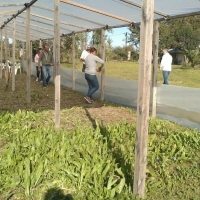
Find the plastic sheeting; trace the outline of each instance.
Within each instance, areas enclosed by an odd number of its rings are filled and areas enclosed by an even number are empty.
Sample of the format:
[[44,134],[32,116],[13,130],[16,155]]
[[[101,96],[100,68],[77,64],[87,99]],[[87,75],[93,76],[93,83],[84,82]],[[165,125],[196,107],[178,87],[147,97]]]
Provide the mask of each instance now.
[[[196,128],[200,130],[200,108],[199,104],[200,94],[200,89],[175,86],[167,85],[158,85],[157,98],[157,117],[163,118],[191,128]],[[124,106],[129,107],[136,109],[137,105],[137,94],[138,86],[137,81],[126,80],[120,79],[115,78],[105,77],[105,100],[111,102]],[[84,77],[84,73],[76,71],[76,75],[75,90],[83,94],[86,94],[88,89],[87,83]],[[61,80],[61,85],[71,89],[72,87],[72,69],[60,68]],[[100,99],[100,89],[94,94],[94,98]],[[35,65],[33,62],[32,67],[32,74],[36,74]],[[98,76],[99,84],[100,82],[100,76]]]
[[[84,0],[74,0],[72,1],[66,0],[67,3],[60,2],[60,34],[69,34],[75,32],[83,32],[108,27],[114,27],[129,26],[133,23],[140,23],[141,19],[141,0],[102,0],[98,1]],[[54,0],[38,0],[30,7],[31,14],[30,18],[31,22],[31,40],[35,40],[53,38],[54,34]],[[154,15],[154,20],[168,18],[183,15],[200,14],[200,0],[167,0],[169,1],[161,0],[155,0],[154,3],[155,10]],[[0,26],[2,26],[7,19],[9,19],[20,10],[24,9],[24,4],[32,1],[25,0],[0,0]],[[26,35],[26,13],[24,12],[16,17],[16,39],[25,41]],[[8,22],[8,36],[12,37],[12,22]]]

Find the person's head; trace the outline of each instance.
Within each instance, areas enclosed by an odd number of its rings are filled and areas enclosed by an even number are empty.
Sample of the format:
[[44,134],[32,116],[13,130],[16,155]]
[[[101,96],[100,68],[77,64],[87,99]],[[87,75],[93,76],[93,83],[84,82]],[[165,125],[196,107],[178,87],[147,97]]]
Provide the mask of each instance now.
[[97,49],[95,47],[91,47],[90,49],[90,53],[96,55],[97,53]]
[[166,48],[161,51],[163,51],[163,55],[164,54],[168,53],[168,49]]
[[47,53],[49,50],[49,45],[45,43],[43,46],[43,48]]
[[89,45],[86,46],[86,51],[90,52],[91,46]]
[[37,54],[38,52],[39,54],[42,50],[42,48],[38,48]]

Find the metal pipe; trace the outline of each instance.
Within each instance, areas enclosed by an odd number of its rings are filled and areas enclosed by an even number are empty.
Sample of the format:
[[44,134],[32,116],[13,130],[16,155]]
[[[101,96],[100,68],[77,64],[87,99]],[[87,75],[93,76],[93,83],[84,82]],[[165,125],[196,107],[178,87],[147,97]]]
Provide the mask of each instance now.
[[15,18],[20,14],[25,11],[28,7],[32,6],[37,0],[33,0],[29,3],[26,3],[24,4],[25,6],[23,9],[19,10],[16,14],[12,15],[12,17],[5,22],[4,23],[1,27],[2,30],[3,28],[3,27]]

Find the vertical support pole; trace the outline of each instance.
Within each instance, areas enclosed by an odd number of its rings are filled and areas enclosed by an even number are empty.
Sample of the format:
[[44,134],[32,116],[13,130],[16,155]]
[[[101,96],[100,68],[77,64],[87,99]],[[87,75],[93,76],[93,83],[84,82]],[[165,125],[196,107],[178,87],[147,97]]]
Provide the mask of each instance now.
[[31,101],[30,89],[31,77],[31,66],[30,45],[30,8],[29,6],[26,10],[26,58],[27,72],[27,76],[26,80],[27,84],[27,102],[30,103]]
[[[55,47],[56,49],[55,42],[55,37],[53,40],[53,58],[55,62]],[[53,68],[53,82],[55,85],[55,79],[56,73],[55,69],[56,71],[55,65]]]
[[31,62],[30,66],[32,67],[30,67],[31,73],[31,77],[33,75],[32,66],[33,57],[32,56],[32,41],[30,41],[30,64]]
[[23,72],[24,64],[24,42],[22,42],[22,49],[21,62],[20,73],[21,75],[22,70]]
[[2,33],[3,29],[1,29],[1,48],[0,61],[0,77],[2,80],[2,62],[3,50],[3,46]]
[[73,33],[72,36],[72,52],[73,50],[72,54],[72,58],[73,60],[72,61],[73,65],[72,78],[72,90],[75,90],[75,77],[76,73],[75,68],[75,33]]
[[145,190],[146,167],[147,163],[147,155],[148,127],[149,111],[150,89],[151,62],[152,58],[152,45],[153,23],[154,0],[142,0],[142,7],[141,9],[142,13],[141,18],[140,45],[139,71],[138,87],[137,108],[137,115],[136,132],[135,155],[134,179],[133,191],[135,195],[139,195],[140,198],[144,198]]
[[12,74],[12,91],[15,91],[15,69],[16,65],[15,54],[16,38],[16,18],[14,18],[13,21],[13,44],[12,42],[13,53],[12,55],[13,59]]
[[152,117],[156,117],[156,111],[157,95],[157,79],[158,63],[158,55],[159,39],[159,23],[158,21],[154,21],[153,38],[153,60],[152,77],[152,92],[151,96],[152,100],[151,99],[152,105]]
[[39,44],[39,48],[42,48],[42,40],[40,38]]
[[[104,66],[101,71],[101,100],[104,100],[105,96],[105,63]],[[105,29],[102,29],[101,32],[101,46],[102,54],[102,58],[105,62]]]
[[54,59],[55,75],[55,127],[60,127],[60,0],[54,0],[54,44],[55,46],[54,51],[55,61]]
[[7,24],[5,24],[5,61],[6,67],[5,65],[6,70],[5,71],[5,75],[6,85],[8,85],[8,75],[9,71],[8,64],[8,45],[7,30]]

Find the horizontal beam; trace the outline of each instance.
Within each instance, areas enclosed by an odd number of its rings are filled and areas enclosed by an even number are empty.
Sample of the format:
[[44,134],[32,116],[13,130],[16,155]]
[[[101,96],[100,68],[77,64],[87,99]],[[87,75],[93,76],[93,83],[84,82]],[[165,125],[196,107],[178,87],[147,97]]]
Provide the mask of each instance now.
[[87,6],[82,5],[77,3],[72,2],[68,0],[61,0],[59,1],[76,7],[77,7],[87,10],[103,15],[113,18],[118,20],[123,21],[127,23],[131,23],[129,24],[133,23],[132,21],[118,16],[110,14],[111,13],[107,13],[93,8],[91,8]]
[[19,6],[23,6],[25,4],[23,3],[18,3],[16,4],[6,4],[0,5],[0,7],[8,7]]
[[171,16],[169,16],[166,18],[161,18],[154,20],[157,21],[162,21],[166,20],[175,19],[187,17],[192,16],[200,15],[200,11],[196,12],[195,12],[183,14]]
[[[136,7],[137,7],[141,9],[143,7],[141,5],[136,3],[129,0],[119,0],[121,1],[128,4],[133,6]],[[164,13],[154,10],[154,13],[164,17],[167,17],[168,15]]]
[[0,15],[8,15],[18,12],[17,10],[12,10],[10,11],[4,11],[0,12]]
[[15,18],[20,14],[25,11],[28,7],[32,6],[37,0],[33,0],[29,3],[25,3],[25,5],[24,3],[25,7],[19,11],[9,19],[5,22],[4,21],[4,25],[1,26],[1,29],[7,24]]
[[[77,28],[84,29],[88,29],[86,27],[74,25],[75,24],[71,24],[64,22],[60,21],[60,24],[65,24],[63,25],[71,26]],[[33,16],[43,19],[50,21],[54,21],[54,19],[45,17],[43,16],[31,13],[30,15]]]
[[[71,14],[63,13],[65,12],[60,12],[61,16],[62,15],[68,16],[73,18],[78,19],[91,23],[102,26],[104,26],[104,24],[99,23],[92,20],[90,20],[86,18],[79,17]],[[52,9],[47,8],[35,5],[33,5],[33,7],[38,8],[44,10],[51,11],[49,12],[54,12],[54,10]]]
[[[54,30],[54,24],[51,24],[46,22],[40,21],[42,20],[31,19],[31,21],[35,22],[49,26],[51,26]],[[71,32],[74,31],[63,27],[62,27],[59,28],[69,31],[67,32]],[[20,18],[24,19],[26,18],[22,16],[18,16],[18,18]]]

